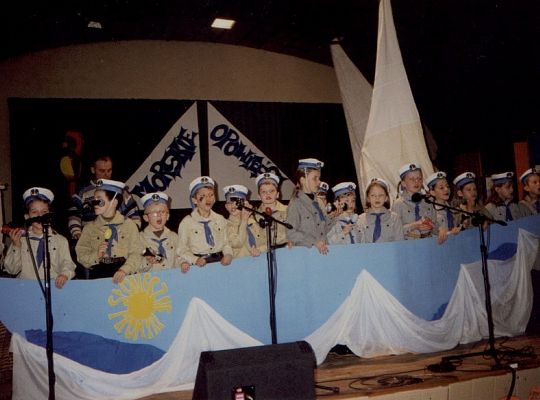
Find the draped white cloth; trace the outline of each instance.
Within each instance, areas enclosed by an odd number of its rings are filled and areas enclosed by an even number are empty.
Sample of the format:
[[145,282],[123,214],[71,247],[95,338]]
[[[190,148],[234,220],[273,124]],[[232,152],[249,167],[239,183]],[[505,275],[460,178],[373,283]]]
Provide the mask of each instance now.
[[[362,197],[372,177],[382,178],[391,184],[392,189],[396,187],[399,181],[398,169],[403,165],[412,162],[421,164],[425,178],[434,171],[425,143],[420,118],[414,100],[402,59],[393,19],[390,0],[380,0],[379,10],[378,41],[374,86],[372,91],[360,72],[350,61],[338,45],[331,45],[334,65],[340,88],[344,110],[346,116],[360,189]],[[369,116],[366,124],[365,117],[367,111]],[[371,98],[371,106],[365,103]]]
[[[56,376],[55,395],[58,400],[135,399],[156,393],[191,389],[194,383],[201,351],[218,350],[254,346],[262,344],[231,325],[199,298],[192,298],[186,316],[177,336],[168,352],[159,360],[147,367],[129,374],[112,374],[90,368],[58,355],[54,354],[54,364]],[[28,342],[19,335],[14,334],[11,345],[14,357],[13,400],[42,400],[48,391],[48,373],[45,349]]]
[[[433,321],[427,321],[417,317],[406,309],[365,270],[360,273],[353,289],[348,297],[334,314],[318,329],[305,339],[311,344],[316,354],[317,362],[322,363],[328,352],[335,344],[346,344],[356,355],[364,357],[374,357],[385,354],[424,353],[440,351],[450,349],[461,343],[476,341],[488,336],[487,316],[485,307],[484,286],[481,261],[470,264],[462,265],[454,292],[441,319]],[[512,258],[502,261],[488,260],[488,266],[491,289],[492,310],[496,336],[512,336],[524,332],[531,312],[533,298],[530,271],[534,266],[539,244],[538,237],[524,230],[519,230],[517,253]]]
[[[372,357],[384,354],[425,353],[450,349],[460,343],[475,341],[488,336],[481,261],[461,266],[458,282],[443,315],[439,320],[427,321],[412,314],[364,269],[359,275],[355,285],[343,303],[323,325],[306,338],[313,348],[319,365],[330,350],[337,343],[346,344],[357,356]],[[129,374],[112,374],[96,370],[55,354],[56,399],[134,399],[155,393],[191,389],[194,383],[200,352],[253,346],[262,344],[233,326],[200,299],[192,298],[179,332],[166,354],[152,365]],[[520,228],[516,254],[506,261],[488,261],[491,286],[492,305],[496,336],[511,336],[524,332],[531,312],[533,298],[530,271],[535,266],[540,238]],[[13,400],[43,399],[48,390],[47,362],[45,349],[28,342],[18,334],[13,334],[14,366]]]

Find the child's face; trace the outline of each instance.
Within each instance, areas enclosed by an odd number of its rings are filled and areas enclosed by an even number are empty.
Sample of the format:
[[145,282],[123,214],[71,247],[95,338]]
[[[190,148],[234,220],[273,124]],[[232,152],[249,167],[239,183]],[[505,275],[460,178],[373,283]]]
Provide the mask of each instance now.
[[259,190],[259,196],[263,204],[267,205],[271,205],[276,203],[279,193],[275,185],[274,185],[270,183],[264,183],[260,185]]
[[225,204],[225,207],[231,216],[237,216],[241,214],[241,210],[237,208],[236,202],[236,198],[232,198],[228,200],[227,200]]
[[377,210],[384,208],[384,204],[388,201],[388,197],[384,189],[377,185],[373,185],[370,189],[367,196],[370,203],[372,209]]
[[505,201],[510,200],[513,198],[513,194],[514,190],[512,182],[506,182],[500,186],[495,186],[494,188],[501,200]]
[[527,192],[532,196],[539,197],[540,195],[540,175],[534,174],[527,178],[524,186],[524,190]]
[[465,200],[469,202],[475,202],[477,198],[477,192],[476,183],[475,185],[474,181],[463,186],[461,190],[458,190],[458,196],[462,197]]
[[198,190],[197,191],[192,199],[193,203],[200,212],[207,214],[212,208],[216,201],[215,196],[214,189],[212,188],[203,187]]
[[319,188],[320,183],[321,171],[319,170],[309,170],[306,176],[300,177],[300,181],[302,185],[302,190],[306,193],[310,194],[313,193],[317,193]]
[[435,197],[436,200],[443,201],[448,201],[450,197],[450,187],[446,179],[438,179],[435,184],[433,188],[433,189],[430,190],[430,194]]
[[338,197],[338,202],[341,204],[346,204],[347,206],[347,211],[349,211],[354,212],[356,203],[356,194],[353,192],[348,192]]
[[159,231],[164,229],[165,225],[169,218],[169,210],[166,204],[160,203],[152,203],[145,209],[143,217],[144,219],[148,223],[152,230]]
[[410,193],[417,193],[421,191],[423,178],[421,170],[411,171],[406,173],[402,180],[402,184],[406,191]]
[[94,207],[94,211],[96,215],[102,215],[106,213],[112,208],[116,209],[116,207],[112,202],[118,200],[114,199],[113,201],[109,200],[106,194],[103,190],[96,190],[94,194],[95,199],[98,200],[102,200],[102,206],[96,205]]
[[[46,201],[40,200],[33,200],[28,206],[27,217],[31,218],[36,217],[43,216],[49,212],[49,205]],[[41,223],[37,222],[33,222],[31,226],[32,226],[32,230],[37,231],[41,231],[43,227]]]

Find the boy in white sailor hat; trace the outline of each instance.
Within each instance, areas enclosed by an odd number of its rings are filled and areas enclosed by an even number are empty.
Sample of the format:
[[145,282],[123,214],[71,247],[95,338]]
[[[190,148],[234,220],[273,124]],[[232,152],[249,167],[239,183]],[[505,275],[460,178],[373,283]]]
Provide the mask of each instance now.
[[[280,180],[278,176],[270,172],[260,174],[256,178],[256,182],[258,193],[261,203],[258,208],[259,212],[268,214],[280,221],[285,221],[287,217],[287,206],[283,204],[278,200],[280,195],[279,188]],[[267,232],[265,227],[261,227],[259,222],[262,217],[257,215],[253,215],[250,219],[253,223],[253,231],[255,236],[257,248],[259,252],[263,252],[267,251]],[[288,244],[287,235],[287,227],[277,223],[272,223],[271,228],[271,237],[273,241],[272,245],[276,248],[284,247]]]
[[443,232],[439,230],[435,209],[422,198],[416,199],[414,195],[422,194],[423,190],[423,176],[421,166],[416,163],[410,163],[402,166],[399,170],[401,191],[398,198],[393,203],[392,210],[400,216],[404,228],[405,239],[415,239],[429,237],[437,235],[439,244],[443,243],[446,238]]
[[223,191],[225,198],[225,207],[229,215],[227,222],[227,231],[230,243],[233,250],[233,257],[236,258],[250,256],[259,256],[260,254],[257,248],[255,236],[253,232],[255,221],[250,220],[251,211],[244,207],[252,208],[247,199],[248,195],[248,189],[242,185],[232,185],[224,187]]
[[335,218],[329,218],[326,214],[324,209],[325,205],[317,195],[320,185],[321,169],[325,163],[313,158],[308,158],[299,160],[295,178],[296,187],[291,197],[287,210],[287,221],[293,228],[287,230],[287,238],[293,245],[310,247],[315,246],[320,254],[328,254],[327,235],[335,222]]
[[540,213],[540,171],[534,167],[527,170],[520,176],[520,181],[523,183],[524,197],[520,202],[520,205],[524,206],[528,210],[531,215]]
[[388,183],[384,180],[379,178],[372,178],[366,189],[365,200],[365,212],[360,215],[358,219],[357,224],[362,239],[362,243],[374,243],[404,240],[403,226],[399,216],[394,212],[390,210],[390,199]]
[[[436,203],[442,204],[450,207],[451,190],[448,182],[446,173],[442,171],[436,171],[427,178],[425,183],[430,195],[433,197]],[[461,231],[461,227],[458,226],[456,212],[453,211],[440,206],[434,205],[436,213],[437,221],[441,230],[443,231],[445,235],[452,234],[456,235]]]
[[215,192],[215,182],[209,176],[201,176],[192,181],[189,186],[189,195],[193,210],[191,214],[184,217],[179,226],[178,231],[179,240],[177,247],[177,253],[181,266],[182,272],[187,273],[192,265],[203,267],[208,263],[219,262],[223,265],[229,265],[233,257],[233,251],[227,233],[227,220],[221,215],[211,210],[216,201]]
[[352,182],[342,182],[332,187],[332,190],[334,194],[336,207],[338,208],[338,215],[336,218],[336,222],[327,234],[328,242],[330,244],[353,244],[361,242],[361,237],[356,224],[358,216],[355,212],[356,208],[356,184]]
[[167,227],[166,224],[169,219],[169,196],[163,192],[155,192],[144,195],[141,199],[144,210],[143,218],[148,224],[141,233],[141,239],[146,246],[142,266],[142,271],[155,271],[180,266],[176,258],[176,248],[178,241],[178,235]]
[[491,193],[486,203],[485,209],[497,220],[510,221],[529,215],[529,213],[525,207],[517,203],[514,198],[514,173],[510,171],[491,175],[492,186]]
[[[50,222],[50,206],[54,199],[53,193],[48,189],[40,187],[33,187],[22,193],[26,209],[25,219],[30,222],[26,231],[20,228],[12,229],[9,233],[11,243],[7,251],[4,263],[6,271],[11,274],[17,274],[17,278],[32,279],[37,279],[34,264],[38,271],[39,279],[43,280],[46,263],[43,223]],[[50,257],[50,277],[55,280],[56,288],[62,288],[67,281],[75,276],[75,265],[71,257],[67,238],[48,228],[48,246]]]
[[135,222],[121,214],[118,209],[123,202],[123,193],[125,186],[123,182],[107,179],[101,179],[96,182],[96,189],[94,194],[96,201],[94,208],[97,218],[86,225],[76,246],[77,259],[88,271],[90,278],[112,277],[113,282],[117,284],[123,281],[126,275],[141,272],[142,259],[145,247],[141,240],[138,227]]
[[[470,213],[479,212],[489,218],[493,218],[492,217],[483,205],[478,193],[476,183],[476,176],[473,172],[467,171],[458,175],[453,181],[455,188],[455,196],[459,206],[462,210]],[[458,224],[463,229],[468,229],[474,227],[471,223],[471,219],[469,215],[465,214],[459,214],[457,220]],[[487,227],[487,222],[485,226]]]

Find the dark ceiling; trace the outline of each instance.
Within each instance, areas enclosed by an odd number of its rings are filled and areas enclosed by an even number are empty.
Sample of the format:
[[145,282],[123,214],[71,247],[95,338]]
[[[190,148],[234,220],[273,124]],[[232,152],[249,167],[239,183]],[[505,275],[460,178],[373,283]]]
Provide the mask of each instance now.
[[[421,116],[437,140],[440,152],[474,151],[490,142],[506,148],[515,140],[523,140],[533,132],[540,132],[540,2],[536,0],[393,0],[392,4],[397,33],[409,79]],[[376,49],[378,0],[250,0],[84,0],[48,1],[23,0],[2,5],[5,18],[0,28],[0,60],[32,51],[80,43],[139,39],[205,41],[240,45],[284,53],[331,65],[329,45],[333,38],[340,38],[343,47],[369,81],[373,80]],[[234,18],[237,22],[232,31],[216,30],[208,26],[216,16]],[[88,21],[100,21],[102,29],[88,28]]]

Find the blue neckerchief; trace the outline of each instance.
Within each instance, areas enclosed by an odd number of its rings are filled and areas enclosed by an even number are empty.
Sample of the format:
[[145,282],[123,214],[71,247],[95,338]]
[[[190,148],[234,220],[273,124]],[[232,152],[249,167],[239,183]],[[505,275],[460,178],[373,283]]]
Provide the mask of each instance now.
[[112,232],[111,236],[109,240],[107,240],[107,256],[110,257],[112,256],[112,247],[113,241],[119,242],[118,241],[118,234],[117,225],[115,224],[107,224],[106,226],[110,228]]
[[511,203],[507,203],[505,204],[506,214],[506,221],[513,221],[513,217],[510,208]]
[[380,238],[381,234],[381,216],[385,214],[383,213],[371,213],[371,215],[373,215],[376,217],[374,230],[373,233],[373,243],[374,243]]
[[[352,224],[352,220],[349,218],[345,219],[342,219],[339,221],[343,223],[343,226],[350,224]],[[355,243],[354,236],[352,233],[352,229],[348,234],[350,238],[351,243],[353,244]]]
[[317,201],[313,201],[313,204],[319,215],[320,220],[323,221],[325,220],[324,214]]
[[167,240],[167,238],[157,239],[151,238],[151,240],[158,244],[158,254],[164,258],[167,258],[166,251],[163,245],[163,242]]
[[246,227],[248,237],[248,241],[250,248],[256,246],[256,241],[254,235],[251,230],[250,228],[251,224],[248,224]]
[[450,229],[454,228],[455,225],[454,218],[452,211],[448,209],[446,209],[447,219],[448,225],[448,229]]
[[35,241],[39,241],[38,246],[36,253],[36,261],[38,268],[40,267],[43,262],[45,254],[44,241],[43,237],[29,237],[30,239]]
[[210,221],[199,221],[200,223],[204,225],[204,231],[207,244],[212,247],[215,245],[215,242],[213,237],[212,232],[209,226]]
[[414,208],[415,216],[415,220],[417,221],[421,219],[420,212],[420,204],[419,202],[415,204],[415,210]]

